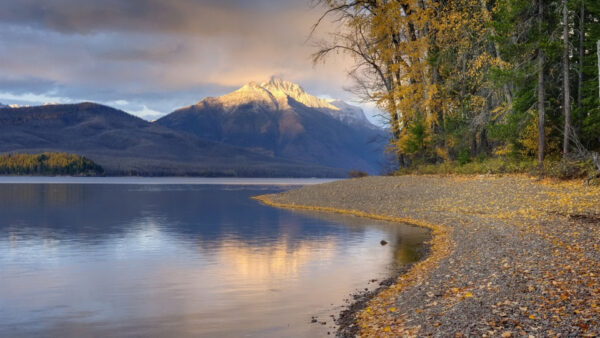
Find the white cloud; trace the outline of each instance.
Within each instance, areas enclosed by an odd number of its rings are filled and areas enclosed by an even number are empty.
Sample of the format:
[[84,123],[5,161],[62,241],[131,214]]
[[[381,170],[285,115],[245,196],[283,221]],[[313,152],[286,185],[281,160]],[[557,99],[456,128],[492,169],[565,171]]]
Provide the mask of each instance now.
[[36,94],[30,93],[20,94],[16,94],[5,92],[0,92],[0,101],[9,103],[18,104],[38,105],[42,105],[48,103],[71,103],[73,102],[70,98],[54,96],[50,94]]

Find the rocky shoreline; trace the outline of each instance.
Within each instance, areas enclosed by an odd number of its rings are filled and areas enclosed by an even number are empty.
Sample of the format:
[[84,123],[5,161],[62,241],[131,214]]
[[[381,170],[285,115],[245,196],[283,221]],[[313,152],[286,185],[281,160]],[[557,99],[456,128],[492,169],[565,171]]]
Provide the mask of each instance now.
[[357,312],[355,324],[361,336],[530,336],[600,336],[600,188],[584,186],[579,182],[560,183],[537,180],[522,176],[482,176],[468,177],[402,176],[398,177],[370,177],[306,187],[277,194],[258,197],[262,201],[272,206],[344,213],[390,221],[410,223],[432,229],[431,254],[398,277],[393,284],[381,290]]
[[[334,320],[337,327],[336,337],[348,338],[357,336],[361,329],[358,322],[359,315],[369,306],[370,302],[382,292],[395,284],[400,277],[412,269],[415,263],[411,263],[403,266],[396,271],[389,277],[379,282],[376,289],[359,292],[351,295],[351,300],[346,309],[340,312],[339,316]],[[432,252],[429,244],[425,243],[421,249],[419,256],[424,259]]]

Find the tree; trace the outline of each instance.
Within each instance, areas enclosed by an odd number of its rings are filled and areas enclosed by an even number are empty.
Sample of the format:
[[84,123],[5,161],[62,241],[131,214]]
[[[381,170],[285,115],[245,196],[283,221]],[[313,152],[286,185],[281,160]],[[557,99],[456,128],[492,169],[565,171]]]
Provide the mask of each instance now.
[[570,91],[570,78],[569,59],[570,55],[569,32],[569,13],[567,5],[567,0],[562,0],[563,24],[563,55],[562,59],[563,79],[563,96],[564,98],[563,105],[565,119],[564,130],[563,155],[564,159],[568,159],[570,137],[572,133],[571,126],[571,114]]
[[583,20],[580,19],[580,24],[578,28],[579,33],[583,38],[583,58],[577,68],[582,77],[581,90],[581,110],[578,106],[575,125],[577,125],[579,130],[578,136],[584,146],[589,149],[598,151],[600,148],[600,136],[598,130],[600,130],[600,113],[599,84],[598,80],[599,76],[599,54],[597,43],[600,38],[600,26],[599,22],[600,14],[600,2],[592,0],[585,0],[580,4],[584,9],[579,12],[583,14]]
[[504,100],[511,101],[512,97],[508,84],[497,86],[490,81],[488,74],[491,68],[505,69],[507,65],[501,60],[499,46],[490,39],[495,33],[490,24],[492,18],[489,8],[491,1],[473,0],[459,0],[440,4],[436,9],[435,22],[431,24],[433,34],[431,38],[438,72],[438,89],[441,100],[438,108],[442,110],[441,119],[444,127],[436,137],[444,140],[443,149],[438,146],[438,152],[443,151],[449,152],[449,158],[455,158],[459,153],[470,150],[471,155],[487,154],[491,151],[488,139],[488,130],[493,110],[497,107],[503,105]]
[[[425,120],[432,122],[432,105],[435,99],[435,86],[431,83],[430,70],[427,58],[429,47],[427,33],[431,8],[422,0],[393,1],[361,0],[352,1],[344,0],[322,0],[318,2],[328,8],[315,27],[327,16],[335,16],[338,21],[344,23],[344,30],[336,33],[332,40],[320,43],[318,52],[314,54],[314,62],[323,61],[332,52],[341,51],[353,57],[356,63],[349,75],[355,80],[354,91],[365,100],[374,102],[384,111],[388,113],[393,149],[399,150],[406,139],[407,127],[415,121]],[[405,157],[400,156],[400,161],[404,163]]]
[[577,88],[577,121],[576,134],[579,134],[581,127],[582,102],[583,98],[583,68],[585,52],[585,45],[584,47],[585,39],[585,0],[579,0],[578,3],[579,9],[577,30],[578,38],[579,36],[577,50],[578,48],[578,56],[577,63],[578,61],[577,73],[578,77]]
[[[545,61],[543,48],[538,45],[538,84],[537,82],[538,90],[537,98],[538,108],[538,166],[542,167],[545,155],[545,78],[544,73]],[[538,28],[540,32],[543,30],[544,14],[544,5],[543,0],[538,0]]]

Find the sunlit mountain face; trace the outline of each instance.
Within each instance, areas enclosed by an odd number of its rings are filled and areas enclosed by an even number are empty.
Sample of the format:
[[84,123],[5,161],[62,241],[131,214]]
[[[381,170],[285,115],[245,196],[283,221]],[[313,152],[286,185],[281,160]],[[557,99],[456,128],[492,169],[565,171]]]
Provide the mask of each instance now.
[[266,82],[251,82],[231,93],[218,97],[209,97],[191,106],[180,109],[165,117],[158,120],[157,124],[176,130],[187,132],[203,138],[232,145],[247,147],[267,155],[326,166],[349,169],[358,169],[375,173],[380,171],[384,161],[383,148],[386,141],[386,133],[370,123],[361,109],[341,101],[330,101],[319,98],[306,92],[297,84],[277,78],[272,78]]
[[353,106],[341,100],[325,100],[308,93],[298,84],[275,77],[271,77],[269,81],[260,83],[254,82],[250,82],[237,90],[233,92],[216,98],[212,97],[206,98],[193,106],[212,105],[222,105],[226,113],[234,113],[238,110],[240,106],[250,104],[256,109],[279,111],[294,110],[294,103],[300,103],[308,108],[312,108],[348,124],[357,123],[372,128],[374,127],[366,118],[364,113],[360,107]]

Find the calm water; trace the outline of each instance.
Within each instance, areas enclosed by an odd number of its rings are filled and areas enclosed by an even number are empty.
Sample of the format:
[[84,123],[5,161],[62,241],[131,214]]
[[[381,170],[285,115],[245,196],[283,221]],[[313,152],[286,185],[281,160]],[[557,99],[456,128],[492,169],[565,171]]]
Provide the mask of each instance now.
[[[147,336],[164,337],[205,336],[210,337],[321,336],[334,329],[330,316],[338,313],[351,292],[370,286],[368,280],[385,278],[395,268],[418,259],[418,249],[428,234],[420,228],[383,223],[359,218],[326,214],[293,212],[264,206],[248,197],[291,188],[263,184],[312,183],[316,181],[264,181],[165,179],[121,180],[99,179],[19,179],[21,184],[10,184],[16,178],[0,178],[0,245],[0,336],[57,336],[64,337]],[[327,325],[310,324],[311,315],[327,321]],[[383,238],[390,243],[386,247],[378,244]],[[62,184],[48,184],[49,180]]]

